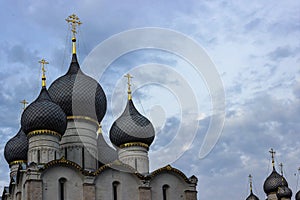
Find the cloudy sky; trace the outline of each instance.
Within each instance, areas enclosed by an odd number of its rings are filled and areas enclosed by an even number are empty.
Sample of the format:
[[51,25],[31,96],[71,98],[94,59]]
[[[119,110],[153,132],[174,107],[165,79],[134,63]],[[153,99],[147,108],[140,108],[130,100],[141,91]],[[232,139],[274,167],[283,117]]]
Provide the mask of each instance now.
[[[93,70],[85,69],[94,73],[90,75],[98,78],[108,98],[108,111],[103,121],[104,134],[106,139],[110,126],[126,104],[126,87],[123,75],[129,71],[133,76],[133,96],[136,107],[154,123],[157,135],[150,153],[152,160],[151,169],[165,165],[164,161],[172,162],[173,166],[185,172],[187,176],[195,175],[199,178],[198,189],[199,199],[245,199],[249,193],[248,178],[250,172],[254,178],[254,191],[260,199],[266,198],[261,186],[271,170],[269,148],[276,149],[276,165],[283,162],[285,175],[295,195],[297,185],[297,170],[300,166],[299,154],[300,104],[300,3],[294,0],[275,2],[270,0],[238,1],[212,1],[206,0],[176,1],[140,1],[136,0],[122,1],[50,1],[19,0],[11,2],[0,1],[0,70],[0,190],[9,183],[8,166],[3,156],[3,149],[7,140],[17,133],[20,126],[21,103],[18,102],[24,98],[30,102],[36,98],[40,89],[40,67],[37,61],[45,57],[50,63],[47,67],[48,85],[67,70],[71,55],[70,32],[64,18],[75,12],[83,23],[78,32],[78,55],[84,69],[84,63],[88,63],[92,53],[104,47],[105,41],[113,41],[104,51],[112,54],[123,48],[138,43],[139,49],[133,49],[122,54],[116,53],[116,58],[105,64],[101,63],[109,53],[98,55],[101,59],[93,62]],[[225,121],[219,120],[223,128],[220,137],[216,132],[209,136],[208,131],[214,117],[221,114],[214,109],[213,98],[220,96],[212,89],[215,85],[206,80],[215,73],[222,82],[221,86],[215,83],[225,94]],[[170,31],[187,39],[179,41],[174,37],[159,38],[149,34],[139,35],[135,35],[138,42],[115,38],[126,31],[149,30],[150,26],[162,34]],[[207,137],[216,142],[213,149],[205,156],[199,157],[200,149]],[[189,46],[189,41],[193,41],[203,52],[197,55],[194,46]],[[204,62],[195,67],[192,58],[201,57]],[[168,43],[170,50],[157,47],[164,42]],[[180,55],[176,50],[187,50],[187,55]],[[105,70],[100,75],[98,66],[105,66]],[[204,61],[209,58],[215,64],[211,66]],[[159,44],[148,44],[153,38]],[[202,69],[201,73],[196,72],[197,66]]]

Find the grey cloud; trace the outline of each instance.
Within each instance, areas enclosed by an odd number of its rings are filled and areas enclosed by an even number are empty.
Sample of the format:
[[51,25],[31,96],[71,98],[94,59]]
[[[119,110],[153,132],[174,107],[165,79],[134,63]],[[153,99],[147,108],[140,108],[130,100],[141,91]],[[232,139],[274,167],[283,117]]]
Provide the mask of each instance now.
[[284,58],[286,58],[290,56],[294,55],[295,52],[294,52],[290,46],[280,46],[282,47],[278,47],[273,51],[268,54],[268,56],[270,59],[275,61],[280,60]]
[[298,81],[294,83],[293,89],[293,93],[296,98],[300,99],[300,82]]
[[257,28],[261,23],[261,19],[257,18],[256,18],[252,20],[246,24],[245,25],[245,30],[246,32],[256,30]]

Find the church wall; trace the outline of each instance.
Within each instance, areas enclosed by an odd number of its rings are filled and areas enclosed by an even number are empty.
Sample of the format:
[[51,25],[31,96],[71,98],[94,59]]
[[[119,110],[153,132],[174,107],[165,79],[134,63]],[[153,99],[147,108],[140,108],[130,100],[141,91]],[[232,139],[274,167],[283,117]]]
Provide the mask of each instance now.
[[185,193],[184,191],[188,189],[189,185],[180,177],[179,176],[172,173],[163,172],[155,177],[151,180],[150,185],[152,193],[152,199],[154,200],[163,199],[163,187],[167,185],[166,190],[167,199],[172,199],[181,200],[179,199],[185,200]]
[[54,200],[59,199],[60,191],[60,179],[63,178],[67,181],[64,183],[64,187],[65,199],[68,200],[82,200],[83,198],[83,180],[82,182],[83,177],[80,173],[75,170],[74,169],[60,166],[56,166],[45,171],[42,176],[43,186],[43,200]]
[[106,169],[106,170],[96,177],[95,183],[96,187],[96,200],[114,199],[113,198],[113,182],[118,183],[117,186],[118,200],[138,200],[139,194],[139,188],[140,180],[133,174],[125,172],[113,170],[114,169]]

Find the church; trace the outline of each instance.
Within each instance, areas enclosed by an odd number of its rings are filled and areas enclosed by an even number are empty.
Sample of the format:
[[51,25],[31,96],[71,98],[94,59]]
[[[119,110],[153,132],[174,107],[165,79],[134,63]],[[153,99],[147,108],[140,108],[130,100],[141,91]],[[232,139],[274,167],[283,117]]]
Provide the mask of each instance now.
[[[276,152],[272,149],[268,152],[270,152],[272,156],[272,171],[270,175],[265,180],[263,185],[263,189],[267,197],[266,200],[292,200],[293,198],[292,199],[293,194],[291,189],[290,189],[287,181],[283,173],[283,164],[281,163],[278,165],[282,168],[281,169],[280,175],[276,170],[275,165],[275,161],[274,156]],[[253,176],[249,175],[250,193],[246,200],[259,200],[259,199],[253,192],[252,181],[252,177]],[[295,195],[295,200],[300,200],[300,189]]]
[[155,132],[152,123],[135,108],[134,99],[131,93],[130,74],[125,76],[128,80],[127,103],[123,112],[113,123],[109,132],[109,137],[113,147],[107,144],[102,135],[101,122],[105,115],[107,107],[107,101],[106,96],[100,84],[82,71],[77,59],[76,44],[76,29],[81,23],[75,14],[65,19],[72,28],[72,56],[70,65],[66,73],[56,79],[48,88],[46,82],[45,65],[49,63],[44,59],[39,61],[42,67],[42,84],[40,92],[35,100],[25,108],[21,117],[20,128],[17,134],[6,143],[4,155],[10,169],[10,183],[2,192],[2,200],[160,200],[197,200],[197,177],[193,176],[189,177],[179,170],[169,165],[150,172],[148,152],[155,137]]

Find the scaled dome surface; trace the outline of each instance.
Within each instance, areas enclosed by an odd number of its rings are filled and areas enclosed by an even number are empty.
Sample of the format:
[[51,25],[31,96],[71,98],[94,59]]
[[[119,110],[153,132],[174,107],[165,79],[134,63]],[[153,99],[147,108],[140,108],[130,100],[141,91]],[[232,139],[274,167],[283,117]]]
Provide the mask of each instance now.
[[138,112],[134,105],[132,100],[130,99],[127,103],[126,107],[124,111],[121,115],[113,124],[110,130],[110,139],[113,144],[119,147],[123,144],[128,143],[138,142],[143,143],[149,146],[150,146],[154,139],[155,135],[154,127],[153,126],[149,120]]
[[277,192],[277,196],[279,199],[284,198],[291,198],[292,196],[292,190],[286,186],[283,186],[279,187]]
[[278,188],[278,187],[283,186],[287,186],[288,188],[288,184],[285,178],[279,174],[277,173],[275,169],[273,169],[272,173],[267,178],[264,183],[263,187],[266,194],[270,194],[272,192],[277,192]]
[[296,193],[295,198],[296,200],[300,200],[300,190]]
[[251,192],[251,194],[245,199],[248,200],[259,200],[259,198]]
[[26,135],[21,128],[16,135],[7,142],[5,146],[4,153],[5,158],[8,163],[9,164],[15,161],[27,161],[28,144],[28,140]]
[[47,130],[54,131],[62,135],[63,135],[66,129],[67,123],[66,116],[61,107],[52,101],[46,88],[43,87],[37,99],[28,106],[24,111],[21,118],[21,124],[22,128],[26,135],[32,131],[43,130]]
[[98,82],[92,78],[86,75],[82,72],[78,63],[76,54],[73,54],[71,63],[68,72],[54,81],[49,88],[49,93],[53,101],[59,105],[63,110],[67,116],[82,116],[89,117],[99,122],[101,122],[106,112],[107,103],[106,96],[102,88]]

